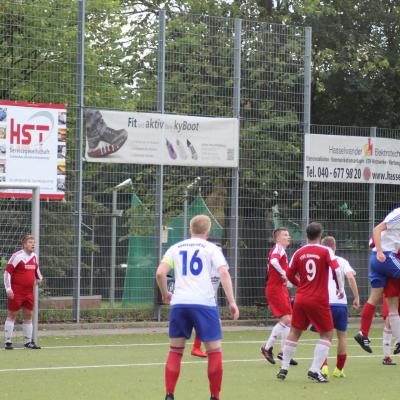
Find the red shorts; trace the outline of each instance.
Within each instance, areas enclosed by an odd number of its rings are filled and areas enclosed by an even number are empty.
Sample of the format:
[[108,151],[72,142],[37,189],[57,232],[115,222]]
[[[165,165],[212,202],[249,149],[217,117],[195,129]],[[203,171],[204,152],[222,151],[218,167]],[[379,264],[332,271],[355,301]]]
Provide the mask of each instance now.
[[14,312],[20,310],[21,308],[25,308],[32,311],[34,308],[34,292],[28,292],[22,293],[18,291],[14,292],[14,299],[8,299],[8,310]]
[[[388,278],[384,290],[382,300],[382,315],[384,319],[386,319],[388,315],[388,308],[386,300],[386,297],[396,297],[400,296],[400,280],[392,278]],[[400,312],[400,298],[399,300],[399,314]]]
[[279,318],[285,315],[292,315],[292,308],[289,293],[286,287],[278,288],[270,288],[267,286],[265,290],[265,293],[268,305],[272,313],[275,317]]
[[301,330],[307,330],[311,323],[319,333],[322,333],[330,331],[334,329],[334,326],[331,312],[329,304],[304,303],[300,303],[295,300],[293,310],[292,320],[291,325],[295,328]]
[[384,289],[384,295],[387,297],[396,297],[400,295],[400,279],[388,278]]

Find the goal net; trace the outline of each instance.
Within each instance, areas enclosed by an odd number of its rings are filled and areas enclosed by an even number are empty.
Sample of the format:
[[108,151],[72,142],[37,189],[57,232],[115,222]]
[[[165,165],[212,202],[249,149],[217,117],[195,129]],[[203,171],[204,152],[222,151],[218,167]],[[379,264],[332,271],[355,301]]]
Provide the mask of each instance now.
[[[0,231],[1,265],[3,274],[7,261],[13,253],[21,249],[21,242],[23,237],[28,234],[32,234],[35,238],[36,246],[35,252],[39,258],[40,230],[40,189],[38,185],[20,183],[20,184],[0,182]],[[35,303],[33,317],[33,341],[37,342],[38,336],[38,313],[39,295],[38,287],[35,285]],[[2,301],[6,301],[5,296]]]

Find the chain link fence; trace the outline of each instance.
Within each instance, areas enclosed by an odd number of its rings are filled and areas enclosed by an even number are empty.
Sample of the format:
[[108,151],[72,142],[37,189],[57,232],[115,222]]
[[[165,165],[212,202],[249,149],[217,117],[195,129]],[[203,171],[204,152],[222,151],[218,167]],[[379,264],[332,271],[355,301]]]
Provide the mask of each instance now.
[[[17,0],[6,0],[0,10],[0,52],[3,61],[0,67],[0,100],[68,104],[65,201],[41,201],[40,261],[45,282],[41,290],[41,321],[149,319],[159,301],[155,287],[154,272],[164,248],[182,238],[190,216],[198,212],[207,213],[213,218],[213,239],[220,241],[231,265],[237,297],[245,317],[257,317],[255,303],[264,301],[267,253],[272,245],[272,230],[280,225],[288,226],[294,243],[287,251],[291,254],[302,242],[306,220],[319,220],[338,241],[338,253],[350,259],[358,274],[363,300],[367,294],[368,237],[373,223],[380,220],[396,202],[397,185],[375,185],[373,200],[369,184],[309,183],[309,209],[305,208],[303,174],[303,132],[365,136],[371,135],[370,128],[323,126],[310,125],[311,32],[308,28],[276,25],[253,21],[185,14],[166,15],[162,12],[137,13],[129,7],[116,9],[95,0],[58,2],[58,7],[40,2],[27,5]],[[82,160],[82,115],[85,108],[240,118],[240,163],[238,169],[94,163]],[[18,245],[20,236],[28,231],[29,200],[0,199],[2,257],[7,258]],[[377,136],[398,138],[399,131],[376,129]],[[116,191],[115,186],[130,178],[133,184]]]

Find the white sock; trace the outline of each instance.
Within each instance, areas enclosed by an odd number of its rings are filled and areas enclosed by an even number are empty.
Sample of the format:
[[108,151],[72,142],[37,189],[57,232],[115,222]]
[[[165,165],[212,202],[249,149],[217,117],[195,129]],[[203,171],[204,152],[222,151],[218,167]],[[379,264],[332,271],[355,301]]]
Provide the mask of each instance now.
[[391,330],[387,330],[385,327],[383,330],[383,340],[382,344],[383,348],[383,353],[385,357],[387,357],[391,355],[391,348],[392,332]]
[[4,329],[5,342],[12,342],[12,339],[14,327],[14,321],[10,319],[7,318],[5,322]]
[[23,327],[24,345],[32,341],[32,335],[33,329],[32,320],[25,320],[24,319],[22,327]]
[[282,329],[281,336],[281,348],[283,349],[286,340],[288,335],[290,332],[290,324],[289,326],[285,325],[285,328]]
[[268,349],[273,346],[274,342],[281,336],[282,332],[286,329],[286,325],[285,325],[280,322],[278,322],[273,328],[269,337],[265,345],[265,349]]
[[285,343],[283,350],[283,358],[281,366],[281,368],[288,370],[290,362],[291,358],[292,359],[297,347],[297,342],[286,340]]
[[389,313],[388,317],[392,331],[393,335],[396,339],[396,341],[399,341],[400,339],[400,317],[398,313]]
[[312,364],[310,370],[314,372],[316,372],[320,371],[321,366],[326,358],[328,357],[329,350],[331,345],[331,342],[327,340],[320,339],[318,343],[316,344],[314,352],[314,356]]

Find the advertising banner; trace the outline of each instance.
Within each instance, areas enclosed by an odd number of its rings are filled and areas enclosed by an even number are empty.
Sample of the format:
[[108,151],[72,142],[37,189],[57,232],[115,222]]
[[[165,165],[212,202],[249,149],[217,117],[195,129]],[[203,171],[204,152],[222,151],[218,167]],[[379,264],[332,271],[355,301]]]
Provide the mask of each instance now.
[[400,140],[372,137],[361,137],[329,135],[305,134],[304,157],[304,181],[344,182],[365,183],[400,184]]
[[[66,105],[60,105],[4,101],[0,101],[0,181],[10,183],[25,183],[40,184],[41,198],[52,199],[63,199],[65,187],[66,127]],[[0,197],[30,197],[30,190],[10,189],[5,192],[0,193]]]
[[124,163],[189,166],[237,167],[239,159],[239,127],[238,120],[234,118],[222,118],[202,117],[149,113],[138,113],[87,109],[86,114],[86,160],[90,162]]

